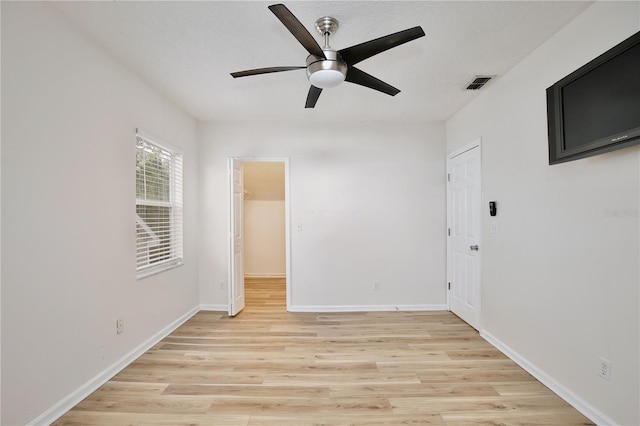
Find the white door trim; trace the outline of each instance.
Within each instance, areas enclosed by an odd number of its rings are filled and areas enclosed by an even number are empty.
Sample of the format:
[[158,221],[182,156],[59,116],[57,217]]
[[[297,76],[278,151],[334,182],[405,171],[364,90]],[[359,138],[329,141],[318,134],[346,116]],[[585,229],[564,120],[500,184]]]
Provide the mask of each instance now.
[[447,154],[447,173],[449,168],[448,168],[450,160],[476,147],[480,147],[481,148],[482,143],[481,138],[479,138],[475,140],[452,152]]
[[[447,184],[447,231],[447,265],[447,288],[446,292],[447,298],[447,309],[451,312],[451,292],[448,287],[452,280],[451,261],[452,249],[449,236],[449,229],[451,229],[451,198],[449,180],[449,174],[451,173],[450,164],[453,159],[477,147],[480,151],[480,168],[482,163],[482,140],[479,138],[447,154],[446,167],[447,176],[445,177]],[[481,262],[480,262],[478,275],[477,279],[478,291],[480,298],[478,302],[478,322],[475,326],[480,330],[482,316],[481,311],[482,304],[481,301],[481,279],[482,275],[481,270]],[[483,247],[482,238],[482,218],[479,216],[479,246]],[[482,197],[482,174],[480,171],[480,205],[483,206]]]
[[228,280],[229,284],[228,289],[228,316],[234,316],[244,309],[245,305],[244,271],[244,177],[243,162],[233,158],[229,158],[228,163],[229,197],[229,260],[228,271],[229,275]]
[[[286,297],[286,309],[290,312],[292,290],[291,269],[291,246],[290,242],[291,238],[290,215],[290,169],[288,157],[233,157],[234,160],[245,162],[275,162],[284,163],[285,181],[285,243]],[[233,255],[230,247],[228,256],[229,262],[228,266],[230,269]],[[231,295],[229,292],[228,305],[231,306]],[[231,203],[231,198],[234,195],[231,193],[227,202]],[[229,234],[231,233],[231,229],[229,229]],[[227,209],[230,211],[230,207]]]

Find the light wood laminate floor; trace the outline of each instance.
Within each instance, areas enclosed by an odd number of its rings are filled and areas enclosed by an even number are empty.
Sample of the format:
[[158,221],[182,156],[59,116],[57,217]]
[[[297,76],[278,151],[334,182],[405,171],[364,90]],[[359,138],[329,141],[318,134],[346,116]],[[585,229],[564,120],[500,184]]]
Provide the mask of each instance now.
[[246,279],[247,308],[234,319],[221,312],[200,312],[59,419],[54,425],[407,425],[430,424],[465,425],[585,425],[591,422],[480,337],[478,333],[450,312],[286,313],[284,279]]

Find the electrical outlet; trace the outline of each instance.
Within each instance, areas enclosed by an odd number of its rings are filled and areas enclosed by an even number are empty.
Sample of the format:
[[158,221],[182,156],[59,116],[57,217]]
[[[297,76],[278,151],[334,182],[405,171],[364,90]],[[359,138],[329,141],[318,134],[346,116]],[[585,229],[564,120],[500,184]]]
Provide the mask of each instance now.
[[117,334],[122,334],[124,331],[124,318],[118,318],[116,322],[116,330]]
[[378,281],[374,281],[373,284],[373,290],[375,291],[379,291],[381,288],[380,282]]
[[224,289],[224,281],[220,280],[222,281],[219,281],[219,288],[220,290]]
[[610,381],[611,379],[611,362],[603,358],[600,358],[599,376],[606,380]]

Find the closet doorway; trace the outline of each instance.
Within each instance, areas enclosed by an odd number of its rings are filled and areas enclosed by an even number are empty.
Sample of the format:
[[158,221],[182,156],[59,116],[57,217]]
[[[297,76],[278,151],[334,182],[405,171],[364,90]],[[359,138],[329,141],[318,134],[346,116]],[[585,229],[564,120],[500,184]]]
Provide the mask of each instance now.
[[[264,311],[283,312],[288,309],[290,303],[289,262],[289,240],[288,159],[232,159],[235,164],[241,163],[242,177],[242,205],[238,206],[238,196],[232,196],[232,217],[242,216],[241,232],[242,250],[242,261],[230,266],[233,274],[231,281],[230,308],[240,293],[244,296],[245,307],[252,311]],[[238,313],[239,309],[230,309],[230,314],[234,315]]]

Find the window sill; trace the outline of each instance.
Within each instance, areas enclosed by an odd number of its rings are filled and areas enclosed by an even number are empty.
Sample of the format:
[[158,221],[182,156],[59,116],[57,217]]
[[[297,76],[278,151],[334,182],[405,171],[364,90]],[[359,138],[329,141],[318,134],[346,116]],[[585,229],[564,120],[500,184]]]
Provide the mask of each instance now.
[[171,262],[165,263],[158,265],[151,266],[147,268],[137,271],[137,275],[136,277],[138,280],[146,278],[160,273],[165,271],[179,267],[183,265],[182,259],[176,260]]

